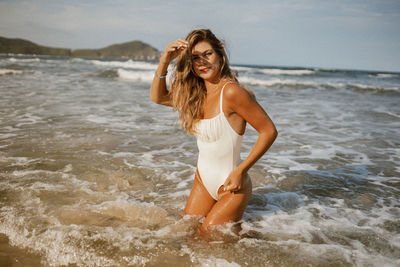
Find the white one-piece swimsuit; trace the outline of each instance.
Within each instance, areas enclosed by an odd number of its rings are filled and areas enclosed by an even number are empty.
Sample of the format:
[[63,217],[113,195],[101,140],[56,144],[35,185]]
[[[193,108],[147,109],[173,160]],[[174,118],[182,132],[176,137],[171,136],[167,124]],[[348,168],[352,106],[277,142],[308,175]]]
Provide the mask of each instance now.
[[216,200],[218,200],[218,190],[224,183],[232,171],[240,162],[240,152],[243,136],[238,134],[231,126],[225,116],[222,109],[223,101],[223,90],[229,82],[223,85],[220,95],[220,113],[213,118],[200,120],[196,126],[196,135],[199,153],[197,166],[200,177],[203,184],[211,196]]

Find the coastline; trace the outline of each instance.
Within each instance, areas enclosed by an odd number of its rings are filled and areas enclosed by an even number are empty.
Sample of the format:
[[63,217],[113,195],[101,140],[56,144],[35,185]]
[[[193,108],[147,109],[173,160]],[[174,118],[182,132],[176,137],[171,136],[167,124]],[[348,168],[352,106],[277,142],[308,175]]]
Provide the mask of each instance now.
[[15,54],[28,56],[31,55],[42,55],[53,56],[91,58],[117,58],[122,59],[145,60],[156,60],[160,55],[160,51],[150,45],[139,40],[116,44],[112,44],[103,48],[95,49],[80,49],[58,48],[39,45],[28,40],[17,38],[8,38],[0,36],[0,54]]

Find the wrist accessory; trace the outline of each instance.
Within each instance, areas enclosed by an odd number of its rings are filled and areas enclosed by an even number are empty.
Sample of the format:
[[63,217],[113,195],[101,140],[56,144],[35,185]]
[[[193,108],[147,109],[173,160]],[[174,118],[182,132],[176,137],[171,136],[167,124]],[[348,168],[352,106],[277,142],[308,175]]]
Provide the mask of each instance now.
[[159,79],[163,79],[167,77],[167,73],[169,72],[164,73],[166,74],[164,75],[159,76],[157,73],[157,70],[155,73],[155,76],[159,78]]

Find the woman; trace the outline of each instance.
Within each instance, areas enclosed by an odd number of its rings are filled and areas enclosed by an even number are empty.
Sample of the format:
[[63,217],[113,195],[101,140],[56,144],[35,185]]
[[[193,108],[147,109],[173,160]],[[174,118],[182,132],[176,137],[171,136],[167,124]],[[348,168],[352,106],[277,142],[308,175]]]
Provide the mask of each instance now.
[[[240,220],[251,196],[252,184],[247,172],[252,165],[265,153],[275,140],[277,133],[275,126],[266,113],[249,92],[239,85],[235,74],[230,68],[223,44],[210,30],[205,29],[191,31],[185,39],[179,39],[169,44],[161,58],[151,88],[151,99],[154,103],[170,106],[177,110],[183,127],[189,135],[196,135],[199,152],[199,157],[193,186],[185,208],[185,214],[200,215],[206,217],[199,230],[205,231],[211,226]],[[240,161],[240,148],[247,121],[260,133],[258,139],[245,161]],[[170,62],[177,58],[170,91],[167,90],[166,79],[167,70]]]

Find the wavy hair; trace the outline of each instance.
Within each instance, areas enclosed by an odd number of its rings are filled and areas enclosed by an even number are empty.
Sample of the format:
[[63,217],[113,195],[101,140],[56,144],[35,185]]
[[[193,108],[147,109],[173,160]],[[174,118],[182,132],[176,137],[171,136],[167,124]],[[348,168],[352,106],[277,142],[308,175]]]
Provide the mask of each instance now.
[[224,48],[224,43],[220,40],[208,29],[199,29],[191,31],[187,36],[188,46],[180,55],[177,59],[175,65],[175,70],[172,76],[172,81],[171,88],[169,92],[172,102],[172,107],[178,111],[182,128],[190,135],[195,134],[195,124],[200,121],[203,115],[203,106],[206,95],[206,90],[204,80],[197,76],[193,67],[192,56],[192,50],[195,45],[202,41],[208,42],[219,57],[220,61],[220,79],[224,78],[238,82],[236,73],[230,69],[228,58]]

